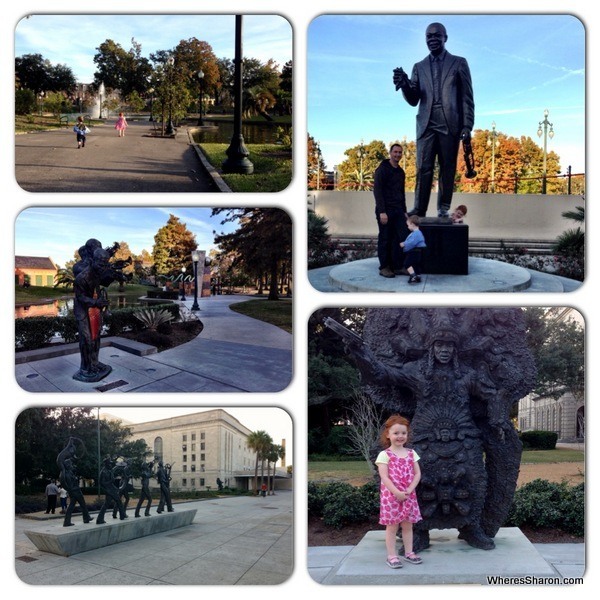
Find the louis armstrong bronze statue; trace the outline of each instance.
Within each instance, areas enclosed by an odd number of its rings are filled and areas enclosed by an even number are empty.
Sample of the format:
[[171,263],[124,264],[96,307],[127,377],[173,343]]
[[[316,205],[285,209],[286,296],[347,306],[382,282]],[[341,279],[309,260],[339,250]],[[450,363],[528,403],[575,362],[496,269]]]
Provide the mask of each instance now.
[[404,97],[411,106],[419,106],[417,117],[417,156],[416,161],[417,177],[414,208],[408,213],[426,217],[432,185],[436,157],[439,164],[438,199],[438,217],[447,217],[451,204],[460,140],[469,144],[474,121],[474,99],[470,71],[466,59],[451,54],[444,48],[448,38],[445,27],[440,23],[432,23],[426,29],[426,41],[430,54],[424,59],[414,65],[410,80],[401,67],[394,70],[393,80],[397,91],[401,89]]

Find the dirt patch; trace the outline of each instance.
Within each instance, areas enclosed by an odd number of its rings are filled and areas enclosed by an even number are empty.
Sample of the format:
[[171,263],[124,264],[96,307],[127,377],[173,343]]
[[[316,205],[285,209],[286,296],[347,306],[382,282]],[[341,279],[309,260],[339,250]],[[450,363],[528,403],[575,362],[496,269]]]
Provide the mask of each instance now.
[[175,323],[171,325],[162,333],[145,331],[132,333],[123,333],[119,336],[129,339],[156,346],[159,352],[168,349],[173,348],[182,344],[189,342],[200,334],[203,328],[203,324],[199,321],[187,321],[189,322]]
[[[335,546],[356,545],[364,536],[369,531],[382,528],[375,519],[369,522],[350,525],[338,530],[324,525],[320,519],[310,517],[308,523],[308,546]],[[521,464],[518,482],[519,487],[538,478],[558,483],[565,481],[572,485],[584,482],[584,462],[575,462],[573,463]],[[525,536],[533,543],[584,543],[584,538],[553,529],[539,529],[533,530],[527,527],[520,528]],[[345,480],[353,485],[360,486],[370,481],[369,476]]]

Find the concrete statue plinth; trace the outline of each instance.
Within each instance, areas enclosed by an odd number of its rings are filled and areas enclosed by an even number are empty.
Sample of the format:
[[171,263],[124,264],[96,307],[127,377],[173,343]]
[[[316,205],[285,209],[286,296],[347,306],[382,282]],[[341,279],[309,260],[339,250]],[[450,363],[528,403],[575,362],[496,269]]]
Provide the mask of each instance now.
[[541,584],[544,578],[555,578],[557,574],[552,567],[518,528],[501,528],[495,538],[496,547],[493,552],[474,548],[458,538],[458,530],[431,530],[431,543],[429,548],[419,553],[423,560],[422,564],[414,565],[404,562],[403,568],[392,570],[386,564],[385,530],[370,531],[331,572],[322,582],[323,584],[344,585],[394,584],[400,585],[463,584],[481,584],[485,585],[506,583],[510,579],[528,578],[533,583],[533,577]]
[[33,530],[23,532],[39,550],[64,556],[68,556],[151,535],[187,526],[193,522],[196,514],[196,509],[189,509],[155,515],[148,517],[134,518],[132,514],[125,520],[112,520],[99,525],[94,522],[86,523],[76,520],[70,528],[63,528],[62,524],[50,522]]
[[423,218],[420,227],[428,247],[423,252],[422,268],[424,273],[429,274],[454,275],[469,275],[468,262],[469,226],[464,224],[452,224],[451,219],[434,218]]

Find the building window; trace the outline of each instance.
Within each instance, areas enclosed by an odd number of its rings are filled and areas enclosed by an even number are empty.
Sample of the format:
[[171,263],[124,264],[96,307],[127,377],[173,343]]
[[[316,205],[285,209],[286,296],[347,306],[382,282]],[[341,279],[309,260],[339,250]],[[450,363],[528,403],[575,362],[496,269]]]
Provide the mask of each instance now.
[[195,441],[196,439],[196,433],[192,433],[191,436],[192,441]]
[[182,480],[182,486],[185,487],[187,486],[187,480],[188,479],[184,478]]
[[189,481],[191,481],[191,487],[195,487],[195,478],[193,478]]
[[191,471],[194,472],[196,471],[196,466],[197,465],[193,464],[191,466]]
[[205,485],[205,479],[201,478],[200,481],[200,487],[204,487]]
[[196,445],[197,444],[193,443],[192,442],[191,447],[192,452],[196,451]]
[[203,464],[200,465],[200,469],[203,473],[205,470],[205,465]]
[[187,462],[187,455],[184,454],[183,457],[183,462]]
[[203,441],[201,444],[201,448],[199,449],[204,450],[205,450],[205,444]]
[[201,432],[200,437],[200,439],[204,440],[205,438],[205,433],[203,432]]
[[197,455],[193,454],[191,456],[191,461],[194,462],[196,461],[196,456]]
[[155,458],[159,461],[163,461],[163,441],[161,437],[157,437],[154,441],[154,454]]
[[183,444],[182,447],[182,449],[185,453],[187,450],[187,444]]
[[182,441],[185,442],[187,441],[187,434],[183,434],[182,437]]
[[203,461],[205,461],[205,454],[201,454],[200,456],[200,460]]
[[183,465],[182,469],[184,473],[187,472],[187,465]]

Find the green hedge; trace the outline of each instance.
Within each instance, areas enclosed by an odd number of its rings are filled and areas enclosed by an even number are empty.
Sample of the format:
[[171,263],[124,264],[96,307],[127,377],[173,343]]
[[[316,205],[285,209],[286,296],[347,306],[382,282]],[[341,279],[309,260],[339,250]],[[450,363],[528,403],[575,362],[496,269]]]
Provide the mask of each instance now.
[[324,524],[339,529],[348,524],[372,520],[379,512],[379,490],[376,482],[371,482],[359,487],[355,487],[347,483],[339,482],[318,483],[309,481],[308,488],[308,510],[310,515],[322,518]]
[[[566,482],[560,484],[541,479],[537,479],[517,489],[505,526],[541,528],[555,528],[579,536],[584,536],[584,483],[570,487]],[[367,522],[376,518],[379,512],[379,489],[374,481],[357,488],[345,482],[308,482],[308,511],[310,516],[321,518],[325,525],[339,529],[348,524]]]
[[540,479],[535,480],[524,485],[516,491],[507,521],[505,525],[519,527],[524,525],[532,527],[556,528],[578,536],[584,536],[584,503],[585,495],[583,482],[575,486],[570,486],[565,482],[559,484]]
[[[15,351],[38,349],[49,343],[55,334],[63,338],[66,343],[76,342],[78,335],[77,323],[73,314],[62,317],[32,317],[15,319]],[[112,310],[103,317],[107,335],[116,336],[126,330],[131,331],[141,331],[144,326],[133,314],[140,309],[132,307]],[[167,309],[173,316],[175,320],[179,317],[179,305],[171,303],[149,306],[148,310],[156,310]]]
[[529,431],[521,432],[520,436],[524,449],[536,449],[551,450],[555,449],[558,438],[558,434],[552,431],[535,430]]

